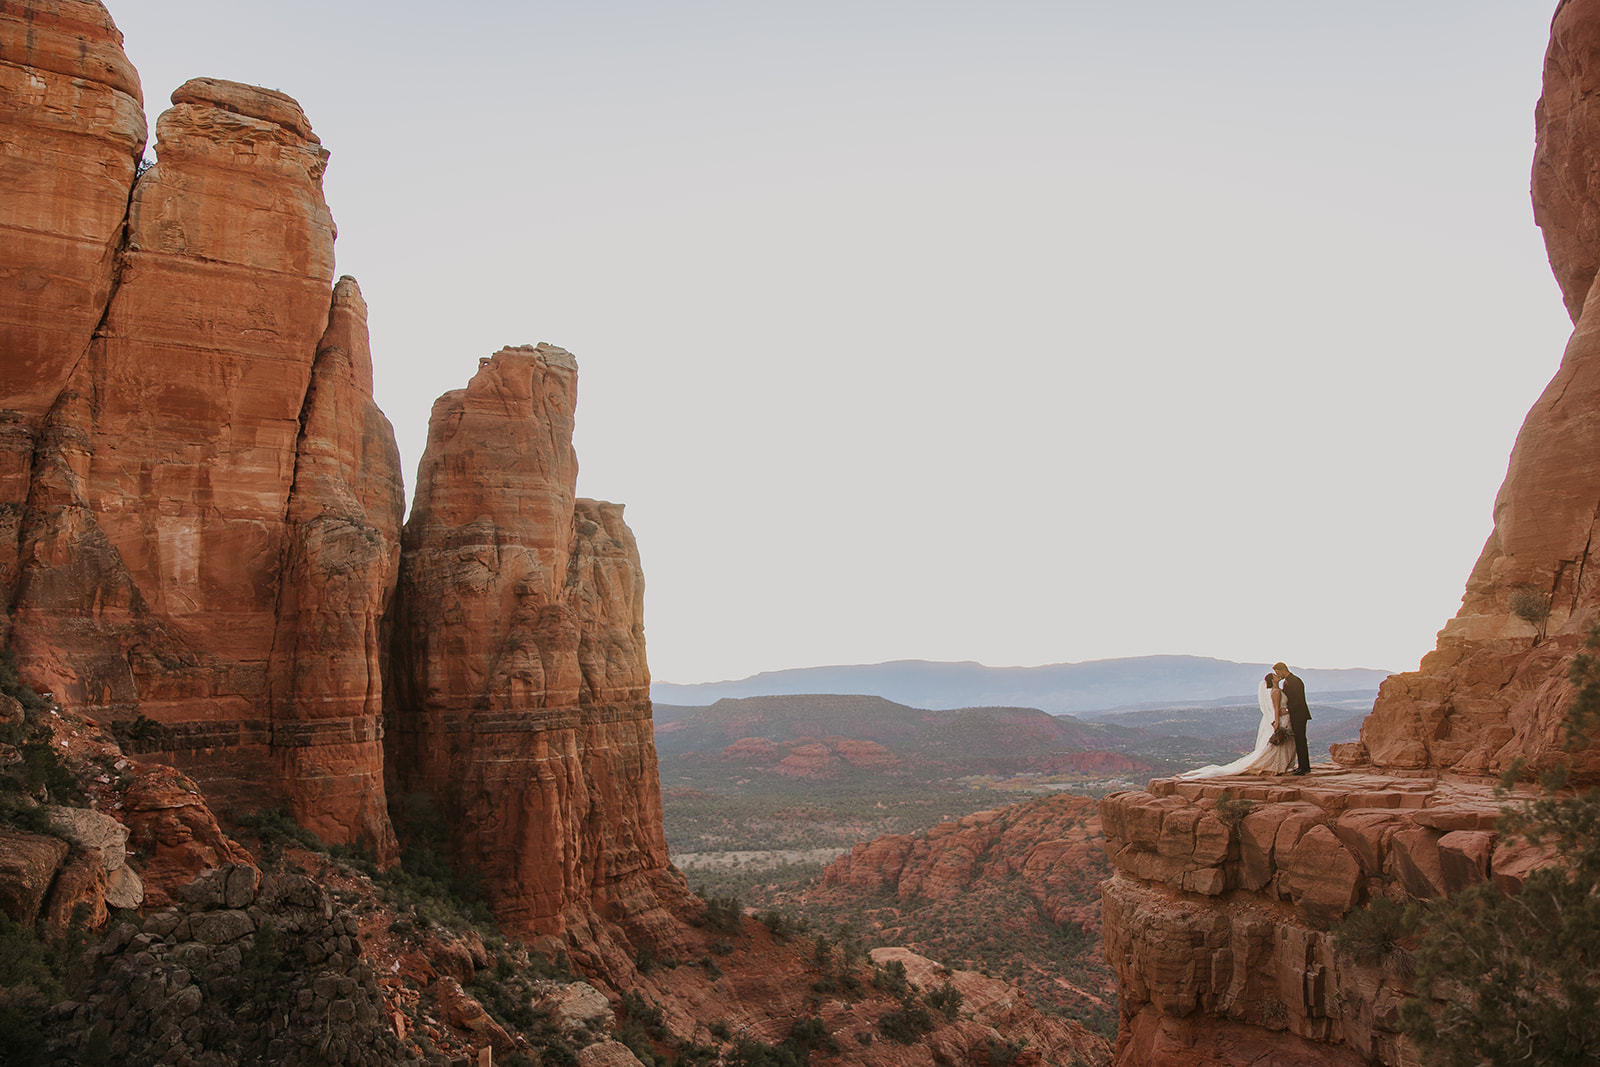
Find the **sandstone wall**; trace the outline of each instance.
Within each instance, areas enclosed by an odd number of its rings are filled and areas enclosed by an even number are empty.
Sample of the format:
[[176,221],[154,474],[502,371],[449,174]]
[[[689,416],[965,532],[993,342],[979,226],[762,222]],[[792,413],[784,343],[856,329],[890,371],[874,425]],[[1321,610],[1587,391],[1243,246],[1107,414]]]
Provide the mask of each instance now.
[[156,165],[134,178],[145,138],[138,78],[121,51],[121,35],[98,2],[0,3],[0,154],[7,195],[0,198],[0,406],[0,638],[15,654],[29,683],[106,722],[151,721],[141,748],[190,770],[214,803],[285,804],[300,821],[335,841],[365,840],[384,859],[394,854],[381,770],[383,624],[398,564],[401,483],[392,430],[374,405],[364,306],[352,280],[332,290],[334,226],[320,188],[327,157],[298,103],[278,92],[202,77],[179,86],[157,124]]
[[[1554,18],[1536,119],[1537,144],[1532,177],[1533,210],[1575,328],[1555,376],[1529,412],[1515,443],[1504,482],[1494,503],[1494,528],[1467,582],[1461,609],[1439,634],[1437,649],[1424,658],[1418,670],[1386,680],[1358,747],[1335,749],[1335,758],[1353,767],[1368,760],[1384,768],[1440,768],[1495,775],[1521,757],[1536,771],[1561,748],[1561,718],[1572,692],[1564,679],[1570,659],[1600,615],[1600,570],[1595,537],[1600,476],[1600,301],[1588,300],[1600,255],[1600,197],[1592,176],[1600,161],[1600,106],[1595,103],[1600,76],[1600,6],[1592,0],[1565,0]],[[1600,778],[1600,753],[1592,752],[1578,762],[1582,777]]]
[[37,434],[73,368],[83,357],[109,298],[132,183],[147,135],[138,78],[122,51],[122,36],[98,2],[0,5],[0,188],[6,189],[0,211],[0,358],[0,642],[6,640],[19,563],[17,542]]

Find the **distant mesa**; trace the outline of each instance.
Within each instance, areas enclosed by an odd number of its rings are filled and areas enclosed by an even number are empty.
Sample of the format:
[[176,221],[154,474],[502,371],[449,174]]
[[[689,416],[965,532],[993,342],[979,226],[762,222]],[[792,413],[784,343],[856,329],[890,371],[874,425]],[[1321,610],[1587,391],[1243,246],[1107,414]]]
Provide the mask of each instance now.
[[[823,666],[764,672],[741,680],[686,684],[655,682],[650,691],[658,704],[704,706],[722,699],[780,695],[850,694],[876,696],[916,708],[944,710],[966,707],[1028,707],[1054,714],[1080,714],[1164,703],[1200,703],[1229,699],[1254,701],[1258,682],[1271,665],[1267,663],[1243,663],[1183,655],[1158,655],[1023,667],[990,667],[974,662],[903,660],[875,664]],[[1333,695],[1370,707],[1381,683],[1393,672],[1367,668],[1297,669],[1314,701]]]

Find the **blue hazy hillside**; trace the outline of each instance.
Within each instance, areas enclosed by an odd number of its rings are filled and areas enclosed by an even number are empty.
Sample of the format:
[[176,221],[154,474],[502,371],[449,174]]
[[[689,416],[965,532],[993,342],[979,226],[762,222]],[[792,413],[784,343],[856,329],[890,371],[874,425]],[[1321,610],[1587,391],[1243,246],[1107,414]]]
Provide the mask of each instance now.
[[[652,699],[666,704],[705,706],[725,698],[810,694],[854,694],[875,696],[920,709],[1008,706],[1037,708],[1055,714],[1076,714],[1167,703],[1197,703],[1234,698],[1253,703],[1257,684],[1271,664],[1234,662],[1194,656],[1160,655],[1025,667],[990,667],[974,662],[897,661],[867,665],[824,666],[765,672],[740,680],[691,684],[653,683]],[[1374,698],[1379,684],[1391,671],[1360,668],[1328,669],[1296,668],[1314,704],[1319,694]]]

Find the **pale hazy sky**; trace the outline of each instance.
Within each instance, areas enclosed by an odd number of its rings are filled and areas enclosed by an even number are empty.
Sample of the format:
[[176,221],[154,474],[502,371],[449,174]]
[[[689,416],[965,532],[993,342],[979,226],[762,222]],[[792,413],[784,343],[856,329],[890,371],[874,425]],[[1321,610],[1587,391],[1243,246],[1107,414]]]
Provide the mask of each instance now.
[[1569,328],[1528,204],[1532,114],[1554,0],[1036,2],[564,3],[109,0],[155,117],[179,82],[200,74],[262,84],[296,97],[332,156],[324,187],[339,229],[338,271],[357,276],[369,304],[378,393],[413,479],[431,403],[502,345],[550,341],[579,357],[579,493],[626,503],[647,571],[647,639],[655,679],[691,683],[795,666],[927,657],[1016,666],[1164,652],[1329,667],[1413,668],[1459,605],[1519,423],[1556,366]]

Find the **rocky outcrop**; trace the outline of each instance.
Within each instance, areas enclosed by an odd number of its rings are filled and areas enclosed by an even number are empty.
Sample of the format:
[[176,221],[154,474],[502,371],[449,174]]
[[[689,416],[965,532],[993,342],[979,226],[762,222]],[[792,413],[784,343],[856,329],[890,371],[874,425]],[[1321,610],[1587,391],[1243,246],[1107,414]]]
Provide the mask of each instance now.
[[393,1064],[423,1062],[414,1049],[403,1046],[392,1029],[374,969],[365,957],[354,911],[336,907],[326,891],[310,878],[296,873],[263,877],[252,867],[225,867],[208,872],[186,889],[182,903],[147,916],[141,926],[123,922],[89,956],[88,994],[81,1003],[64,1005],[56,1012],[57,1052],[68,1055],[88,1051],[95,1034],[114,1062],[219,1062]]
[[198,786],[175,768],[156,764],[140,765],[123,791],[121,817],[129,831],[128,846],[139,855],[148,905],[159,908],[171,902],[173,893],[203,871],[227,865],[251,864],[250,854],[224,834]]
[[157,125],[156,164],[135,178],[145,134],[138,78],[121,51],[121,36],[98,2],[44,1],[0,6],[0,68],[7,196],[0,200],[0,229],[6,244],[0,316],[0,633],[32,685],[108,723],[148,720],[140,748],[189,770],[214,801],[246,808],[279,804],[329,840],[367,843],[383,861],[395,855],[383,790],[381,739],[383,624],[397,570],[402,493],[393,433],[372,401],[371,359],[360,292],[348,278],[331,293],[334,227],[320,187],[328,156],[297,103],[274,91],[201,77],[179,87]]
[[[1532,184],[1534,211],[1575,329],[1555,376],[1529,412],[1515,443],[1504,482],[1494,503],[1494,529],[1469,577],[1460,612],[1440,632],[1437,649],[1422,660],[1419,670],[1386,681],[1357,746],[1335,746],[1334,757],[1342,763],[1400,769],[1436,768],[1491,775],[1524,758],[1532,771],[1547,765],[1562,744],[1561,717],[1572,693],[1565,679],[1567,664],[1600,613],[1600,563],[1595,556],[1596,503],[1600,495],[1600,347],[1600,302],[1589,298],[1600,255],[1600,205],[1591,178],[1600,150],[1600,109],[1592,92],[1600,71],[1600,9],[1590,0],[1561,3],[1553,22],[1541,97],[1536,110],[1537,141]],[[1600,779],[1600,753],[1592,751],[1576,765],[1581,777]]]
[[843,887],[890,892],[900,901],[921,900],[950,902],[993,886],[1010,877],[1019,877],[1027,895],[1052,923],[1073,922],[1093,935],[1099,926],[1097,883],[1108,873],[1100,840],[1100,819],[1093,799],[1058,793],[1029,802],[947,821],[915,835],[887,835],[860,844],[825,868],[824,888]]
[[672,924],[656,911],[659,892],[683,893],[667,867],[643,643],[641,567],[620,506],[575,498],[577,466],[571,443],[576,396],[576,361],[560,347],[507,348],[484,360],[466,389],[448,393],[436,403],[403,544],[386,748],[394,789],[431,798],[451,833],[457,861],[481,873],[486,893],[503,928],[524,935],[562,935],[603,956],[600,915],[666,935]]
[[1107,1013],[1114,994],[1114,978],[1100,955],[1100,883],[1109,873],[1095,801],[1083,797],[1055,794],[947,821],[916,834],[888,834],[860,844],[825,868],[822,887],[806,891],[807,907],[850,919],[855,928],[877,940],[903,944],[925,955],[983,966],[1019,979],[1030,1001],[1080,1019]]
[[835,736],[820,738],[800,738],[779,744],[763,737],[742,738],[722,750],[720,758],[725,761],[768,767],[783,776],[818,779],[835,777],[853,770],[892,770],[901,766],[902,760],[878,742]]
[[1111,794],[1101,802],[1107,850],[1116,874],[1102,886],[1106,956],[1117,973],[1122,1024],[1116,1061],[1120,1065],[1248,1064],[1270,1051],[1304,1064],[1409,1064],[1414,1053],[1398,1034],[1397,1006],[1410,992],[1410,977],[1396,958],[1362,959],[1330,933],[1343,917],[1379,898],[1400,901],[1444,896],[1489,879],[1514,892],[1527,868],[1548,858],[1496,833],[1499,805],[1491,782],[1467,777],[1412,777],[1319,771],[1308,779],[1239,777],[1194,781],[1173,779],[1153,781],[1148,791]]

